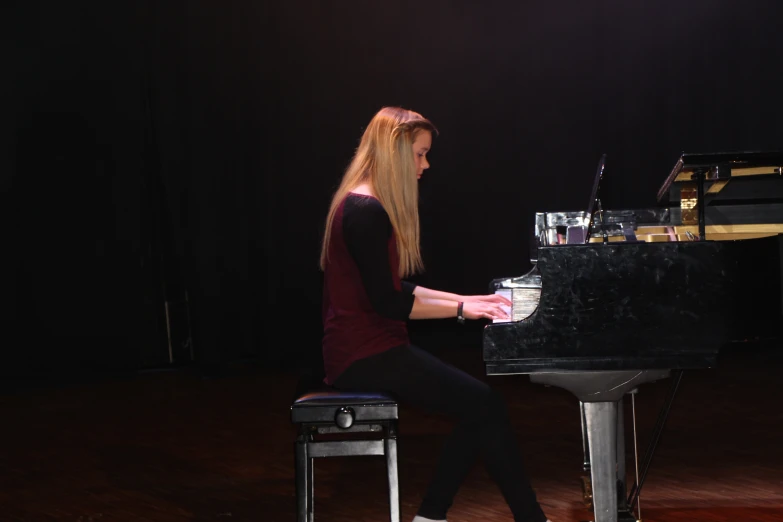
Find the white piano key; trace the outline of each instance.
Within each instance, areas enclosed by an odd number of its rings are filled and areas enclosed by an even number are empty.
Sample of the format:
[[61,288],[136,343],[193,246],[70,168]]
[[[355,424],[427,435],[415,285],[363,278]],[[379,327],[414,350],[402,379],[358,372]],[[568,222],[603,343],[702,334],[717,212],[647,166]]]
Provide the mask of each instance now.
[[[506,312],[509,317],[508,319],[493,319],[492,323],[508,322],[513,320],[513,306],[509,305],[501,305],[502,309]],[[494,293],[504,297],[513,302],[513,289],[498,289]]]

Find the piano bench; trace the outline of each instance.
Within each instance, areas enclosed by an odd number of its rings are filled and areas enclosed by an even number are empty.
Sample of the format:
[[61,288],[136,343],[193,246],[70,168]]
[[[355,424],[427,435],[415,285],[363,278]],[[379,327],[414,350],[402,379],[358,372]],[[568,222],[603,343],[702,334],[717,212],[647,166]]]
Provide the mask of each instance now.
[[395,399],[387,394],[346,392],[329,390],[307,393],[296,399],[291,406],[291,421],[299,427],[295,445],[295,474],[298,522],[312,522],[314,518],[314,459],[321,457],[339,457],[376,455],[385,456],[388,482],[388,488],[391,522],[399,522],[400,515],[396,441],[398,414],[398,405]]

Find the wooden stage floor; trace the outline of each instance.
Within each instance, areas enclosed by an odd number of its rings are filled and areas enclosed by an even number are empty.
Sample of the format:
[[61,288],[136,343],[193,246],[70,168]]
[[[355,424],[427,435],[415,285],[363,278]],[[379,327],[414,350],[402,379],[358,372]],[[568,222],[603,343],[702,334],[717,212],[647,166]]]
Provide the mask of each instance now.
[[[271,373],[253,364],[239,364],[228,374],[207,379],[186,371],[147,372],[132,376],[95,378],[85,381],[1,389],[0,518],[3,522],[67,521],[72,522],[155,521],[294,522],[293,426],[289,422],[289,405],[298,379],[294,372]],[[780,404],[783,387],[783,358],[779,350],[725,353],[716,369],[686,372],[641,494],[641,518],[646,522],[783,522],[783,409]],[[525,376],[485,377],[479,349],[435,353],[499,388],[506,395],[532,481],[552,522],[573,522],[593,519],[582,503],[580,483],[582,457],[578,404],[567,391],[531,384]],[[319,522],[388,521],[384,464],[380,456],[317,460],[316,467],[316,518]],[[424,415],[403,405],[401,411],[399,458],[403,522],[411,521],[426,485],[443,435],[451,428],[448,419]],[[461,490],[449,515],[450,522],[496,522],[513,520],[499,493],[479,462]],[[672,380],[641,386],[635,405],[641,457]],[[631,414],[627,408],[628,444],[632,450]]]

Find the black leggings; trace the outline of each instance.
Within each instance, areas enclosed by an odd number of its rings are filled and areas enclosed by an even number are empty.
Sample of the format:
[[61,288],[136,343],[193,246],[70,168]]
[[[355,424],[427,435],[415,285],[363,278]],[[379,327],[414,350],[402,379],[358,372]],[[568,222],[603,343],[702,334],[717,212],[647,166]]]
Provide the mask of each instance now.
[[546,518],[528,481],[509,418],[505,403],[499,394],[482,382],[442,361],[416,346],[406,345],[354,362],[336,381],[333,387],[348,391],[384,391],[392,394],[402,401],[424,409],[428,412],[445,414],[457,419],[457,425],[445,441],[434,476],[418,512],[420,516],[436,520],[445,519],[454,497],[479,455],[483,456],[488,473],[498,485],[512,512],[516,522],[546,522]]

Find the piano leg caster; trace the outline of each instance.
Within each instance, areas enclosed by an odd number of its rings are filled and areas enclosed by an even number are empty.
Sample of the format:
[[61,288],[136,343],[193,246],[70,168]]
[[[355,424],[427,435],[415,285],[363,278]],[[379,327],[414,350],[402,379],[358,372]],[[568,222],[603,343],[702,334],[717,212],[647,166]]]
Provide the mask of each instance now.
[[[636,518],[633,514],[626,512],[618,512],[617,517],[617,522],[642,522],[642,520]],[[582,520],[578,522],[595,522],[595,520]]]
[[588,476],[581,476],[581,484],[583,500],[586,509],[592,511],[593,507],[592,498],[592,489],[591,478]]
[[[580,478],[584,505],[586,509],[592,512],[593,510],[593,502],[591,477],[589,475],[585,475]],[[626,507],[618,507],[617,522],[642,522]],[[624,489],[621,484],[618,484],[618,495],[624,494]],[[581,521],[585,522],[589,521]]]
[[633,514],[627,511],[619,511],[618,514],[618,522],[642,522],[636,518]]

